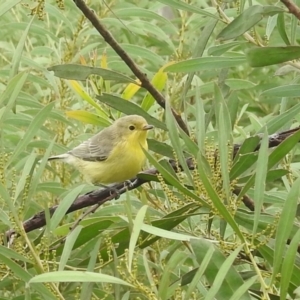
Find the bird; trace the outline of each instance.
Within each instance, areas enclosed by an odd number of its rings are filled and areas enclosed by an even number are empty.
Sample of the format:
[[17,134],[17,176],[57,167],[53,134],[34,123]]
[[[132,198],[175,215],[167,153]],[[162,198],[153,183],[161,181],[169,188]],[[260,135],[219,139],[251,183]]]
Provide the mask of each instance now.
[[146,158],[143,149],[148,150],[147,137],[148,130],[153,129],[154,125],[149,125],[144,117],[137,115],[128,115],[118,119],[111,125],[90,138],[71,150],[63,154],[52,156],[48,158],[49,161],[56,160],[60,160],[74,166],[78,171],[84,175],[86,181],[95,185],[105,186],[108,184],[125,182],[135,177],[142,169]]

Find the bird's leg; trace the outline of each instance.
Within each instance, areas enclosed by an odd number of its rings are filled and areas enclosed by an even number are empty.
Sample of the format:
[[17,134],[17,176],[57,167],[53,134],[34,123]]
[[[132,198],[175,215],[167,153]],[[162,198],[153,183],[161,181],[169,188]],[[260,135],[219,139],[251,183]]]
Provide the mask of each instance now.
[[[94,184],[96,185],[103,188],[108,189],[110,192],[110,196],[115,195],[115,200],[119,199],[120,197],[120,195],[119,190],[111,186],[102,184],[100,183],[96,183],[98,184]],[[127,180],[125,181],[124,182],[124,186],[125,188],[129,187],[127,188],[132,188],[134,185],[135,181],[132,182],[131,180]]]

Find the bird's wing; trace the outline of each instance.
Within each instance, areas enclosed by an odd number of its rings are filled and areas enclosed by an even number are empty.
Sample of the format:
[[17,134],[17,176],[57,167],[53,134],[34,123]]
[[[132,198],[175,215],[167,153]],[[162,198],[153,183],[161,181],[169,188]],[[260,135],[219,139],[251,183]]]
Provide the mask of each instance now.
[[86,161],[103,161],[107,159],[110,153],[114,146],[113,140],[108,131],[104,129],[104,130],[94,136],[81,144],[70,151],[68,153],[76,157]]

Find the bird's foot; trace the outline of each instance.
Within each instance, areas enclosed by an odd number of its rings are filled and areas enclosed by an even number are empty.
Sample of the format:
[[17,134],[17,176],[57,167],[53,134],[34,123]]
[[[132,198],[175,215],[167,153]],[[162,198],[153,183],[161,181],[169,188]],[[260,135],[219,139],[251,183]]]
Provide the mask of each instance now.
[[119,190],[111,186],[102,184],[101,183],[97,183],[97,186],[99,186],[108,190],[109,192],[110,197],[113,196],[114,196],[115,201],[116,200],[120,198],[120,195]]
[[115,201],[116,200],[120,198],[120,194],[118,189],[110,187],[108,187],[109,189],[110,196],[114,196]]
[[134,182],[131,181],[131,180],[128,180],[124,181],[124,187],[132,188],[134,186]]

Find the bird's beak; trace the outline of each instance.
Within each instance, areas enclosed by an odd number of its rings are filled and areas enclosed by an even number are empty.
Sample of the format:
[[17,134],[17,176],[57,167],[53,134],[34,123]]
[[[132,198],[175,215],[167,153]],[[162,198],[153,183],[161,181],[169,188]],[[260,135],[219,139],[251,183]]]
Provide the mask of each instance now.
[[146,124],[148,125],[144,125],[142,129],[142,130],[146,131],[154,128],[154,126],[152,125]]

